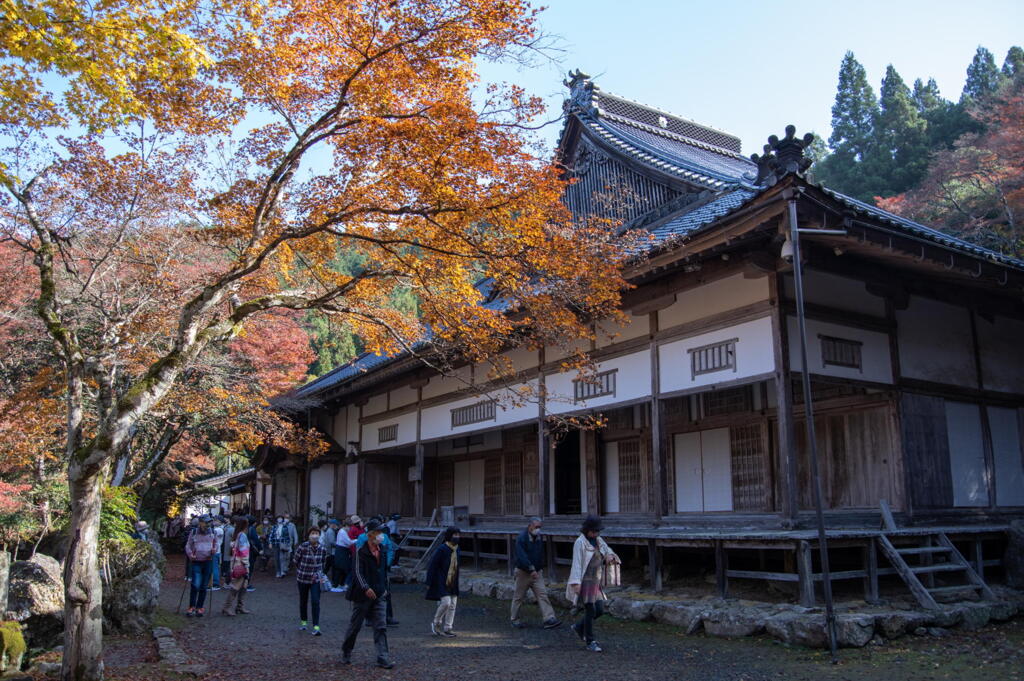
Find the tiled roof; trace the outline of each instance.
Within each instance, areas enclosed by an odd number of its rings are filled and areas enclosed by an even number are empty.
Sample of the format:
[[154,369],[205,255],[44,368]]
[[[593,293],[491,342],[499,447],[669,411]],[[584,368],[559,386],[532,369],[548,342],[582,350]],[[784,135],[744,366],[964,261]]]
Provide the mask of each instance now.
[[709,202],[681,214],[650,230],[655,238],[651,248],[659,248],[667,245],[671,242],[691,235],[708,225],[738,209],[753,198],[758,195],[759,191],[750,189],[735,189],[720,195]]

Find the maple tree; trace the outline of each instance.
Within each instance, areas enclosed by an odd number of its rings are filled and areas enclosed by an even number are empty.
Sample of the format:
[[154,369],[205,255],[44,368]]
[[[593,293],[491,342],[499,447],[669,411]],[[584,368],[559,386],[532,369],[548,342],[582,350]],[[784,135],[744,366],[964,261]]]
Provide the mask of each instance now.
[[[315,311],[340,318],[370,352],[422,355],[455,348],[467,362],[489,359],[512,344],[593,337],[590,319],[617,314],[624,249],[607,223],[573,223],[561,202],[560,172],[539,155],[529,129],[543,106],[516,86],[485,86],[477,81],[476,59],[522,58],[537,46],[536,13],[525,2],[476,0],[275,0],[202,13],[174,3],[166,21],[151,6],[122,3],[128,33],[157,25],[174,49],[127,51],[101,65],[114,90],[91,81],[85,60],[94,46],[109,47],[102,27],[60,44],[43,41],[27,56],[16,41],[0,41],[0,52],[18,67],[2,74],[7,93],[31,78],[38,88],[15,104],[34,114],[52,109],[91,128],[84,137],[58,138],[41,132],[47,116],[6,117],[2,125],[12,142],[3,152],[5,198],[0,206],[1,235],[31,255],[37,278],[33,304],[59,365],[66,424],[63,448],[71,500],[71,538],[66,562],[63,679],[90,680],[102,678],[101,587],[97,565],[97,540],[103,485],[142,427],[159,425],[161,409],[180,410],[206,361],[241,334],[249,321],[277,310]],[[71,52],[66,74],[82,94],[61,105],[57,96],[39,96],[42,72],[56,61],[58,48]],[[64,21],[59,13],[33,14],[35,6],[15,4],[12,11],[50,27]],[[405,290],[416,296],[418,316],[387,304]],[[344,273],[331,266],[339,252],[352,254],[359,268]],[[71,3],[83,25],[95,20],[80,4]],[[481,306],[483,291],[494,292],[492,304]],[[234,398],[238,385],[223,388]]]
[[986,103],[973,109],[972,114],[984,127],[984,132],[965,134],[959,138],[952,149],[938,151],[933,155],[926,177],[914,189],[888,199],[876,199],[880,207],[942,229],[990,248],[1019,258],[1024,257],[1024,230],[1020,218],[1024,213],[1024,79],[1014,78]]

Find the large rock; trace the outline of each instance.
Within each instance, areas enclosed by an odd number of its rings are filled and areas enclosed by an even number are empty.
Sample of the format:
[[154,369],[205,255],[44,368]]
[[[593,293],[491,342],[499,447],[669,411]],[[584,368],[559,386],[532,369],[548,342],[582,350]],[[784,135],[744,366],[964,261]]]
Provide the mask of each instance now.
[[5,551],[0,551],[0,619],[1,619],[7,603],[8,595],[10,564],[10,554]]
[[120,568],[116,573],[112,584],[105,590],[103,600],[104,623],[106,631],[128,634],[138,634],[149,631],[156,608],[163,575],[163,555],[158,544],[149,543],[149,550],[139,554],[137,559]]
[[887,639],[894,639],[914,632],[917,628],[927,626],[931,619],[927,614],[911,611],[898,611],[875,615],[875,625],[883,637]]
[[488,580],[478,580],[473,582],[471,590],[473,595],[486,597],[490,598],[494,596],[496,589],[496,583]]
[[756,635],[764,631],[765,627],[765,617],[764,613],[748,608],[733,609],[729,608],[723,608],[709,611],[703,615],[702,621],[705,632],[710,635],[724,637],[740,637]]
[[625,620],[640,621],[645,621],[651,617],[652,609],[654,605],[654,601],[635,600],[624,597],[613,598],[608,605],[608,613],[614,617]]
[[962,613],[961,628],[968,631],[974,631],[982,628],[989,622],[991,611],[990,605],[983,603],[968,603],[961,606]]
[[60,564],[52,557],[37,553],[32,559],[11,564],[9,592],[5,619],[19,622],[25,626],[24,633],[28,647],[48,649],[61,644],[63,632],[64,591]]
[[1008,543],[1003,559],[1003,563],[1007,585],[1019,589],[1024,589],[1024,520],[1015,520],[1010,523],[1008,531]]
[[693,634],[700,628],[704,609],[702,607],[668,602],[657,602],[652,608],[651,614],[655,621],[678,627],[687,634]]
[[[819,614],[782,613],[768,618],[765,622],[765,627],[768,634],[779,640],[789,643],[818,648],[828,648],[828,638],[824,616]],[[862,647],[872,640],[874,633],[874,618],[869,615],[839,615],[836,619],[836,628],[837,646],[842,647]]]

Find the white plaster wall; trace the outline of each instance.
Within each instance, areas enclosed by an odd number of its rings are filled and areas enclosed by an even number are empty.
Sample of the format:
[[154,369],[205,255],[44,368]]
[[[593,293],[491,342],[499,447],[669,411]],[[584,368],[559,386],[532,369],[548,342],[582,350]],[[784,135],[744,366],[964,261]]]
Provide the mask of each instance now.
[[651,363],[649,350],[639,352],[607,360],[598,364],[597,373],[617,369],[615,394],[595,398],[578,403],[574,401],[574,381],[578,376],[577,371],[548,375],[546,379],[548,392],[547,409],[549,413],[562,413],[582,409],[594,408],[649,396],[651,392]]
[[[538,406],[536,401],[537,381],[533,380],[504,390],[495,391],[485,396],[476,395],[433,406],[423,410],[421,429],[421,439],[429,439],[467,434],[501,425],[506,425],[535,418],[538,414]],[[496,399],[498,403],[496,410],[496,419],[452,428],[451,423],[451,410],[457,408],[474,404],[489,398]]]
[[649,335],[650,331],[650,319],[648,315],[630,316],[628,321],[622,324],[611,321],[598,322],[596,346],[600,348],[617,343]]
[[589,340],[578,340],[567,343],[565,348],[559,345],[545,347],[545,361],[548,362],[558,361],[566,358],[573,354],[578,349],[588,353],[591,346]]
[[[309,505],[318,507],[330,517],[334,511],[333,506],[335,471],[334,463],[314,468],[310,473],[310,488]],[[313,520],[312,513],[309,520]]]
[[[816,320],[808,319],[806,323],[807,333],[807,351],[810,373],[883,383],[893,383],[888,334]],[[858,369],[829,365],[824,365],[819,334],[863,343],[861,349],[862,369]],[[801,371],[801,363],[798,326],[797,318],[790,316],[788,320],[788,333],[790,352],[790,365],[793,371]]]
[[908,309],[897,311],[898,341],[901,374],[906,377],[970,387],[977,387],[969,313],[965,308],[917,296],[911,296]]
[[392,390],[390,396],[390,409],[396,409],[412,404],[416,402],[418,393],[417,389],[405,386]]
[[[363,438],[361,445],[361,451],[371,451],[376,449],[393,447],[416,442],[416,412],[409,412],[396,416],[387,417],[376,421],[368,422],[363,424]],[[383,443],[379,443],[379,428],[397,423],[397,439]]]
[[427,399],[450,393],[455,391],[464,389],[470,385],[471,377],[471,369],[467,366],[454,371],[451,376],[445,376],[439,375],[431,377],[426,385],[423,389],[423,398]]
[[369,416],[383,412],[387,409],[387,393],[382,393],[384,394],[375,395],[369,398],[368,402],[363,407],[363,417]]
[[1000,317],[996,317],[990,322],[977,315],[976,320],[981,357],[983,382],[986,389],[1024,394],[1024,321]]
[[[885,302],[883,298],[867,293],[865,282],[815,270],[804,270],[804,294],[806,302],[837,309],[846,310],[881,317],[885,315]],[[792,275],[786,275],[785,282],[786,297],[791,300],[795,300],[795,290]]]
[[767,277],[746,280],[741,273],[688,290],[676,293],[676,303],[658,312],[659,329],[663,330],[768,299],[769,294]]
[[357,513],[358,491],[358,464],[348,464],[346,472],[346,484],[345,513],[349,515]]
[[[670,392],[723,383],[774,371],[774,359],[770,317],[764,317],[714,331],[660,345],[660,383],[662,392]],[[691,357],[689,349],[724,341],[738,337],[736,348],[736,372],[725,370],[691,377]]]

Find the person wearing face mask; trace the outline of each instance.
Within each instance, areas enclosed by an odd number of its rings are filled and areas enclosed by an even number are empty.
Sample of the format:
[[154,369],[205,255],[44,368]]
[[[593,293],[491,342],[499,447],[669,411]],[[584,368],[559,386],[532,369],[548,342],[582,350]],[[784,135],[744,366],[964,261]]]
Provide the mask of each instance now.
[[460,532],[458,527],[452,526],[445,529],[443,544],[437,548],[432,557],[427,571],[425,581],[427,585],[426,599],[440,602],[430,626],[432,634],[448,637],[454,637],[453,624],[459,593],[459,543]]
[[205,603],[208,585],[212,575],[212,560],[218,548],[218,541],[210,525],[211,519],[207,514],[198,519],[196,530],[189,536],[186,546],[186,554],[190,561],[191,577],[188,617],[203,617],[205,613]]
[[599,535],[603,528],[601,521],[598,517],[590,515],[584,521],[573,549],[573,561],[566,589],[566,597],[571,603],[582,605],[584,612],[583,617],[571,628],[587,645],[587,649],[593,652],[602,652],[602,649],[594,638],[593,625],[594,621],[603,615],[605,602],[607,598],[602,588],[608,581],[607,575],[608,567],[621,564],[621,560]]
[[321,535],[320,530],[315,527],[308,531],[308,540],[299,545],[294,554],[293,561],[296,566],[296,578],[298,586],[300,601],[300,630],[305,631],[308,625],[307,614],[309,602],[312,601],[312,636],[321,636],[319,623],[320,607],[321,584],[324,579],[323,569],[327,553],[320,541]]
[[[272,519],[265,515],[260,523],[256,528],[256,533],[265,548],[270,546],[270,536],[273,526]],[[270,561],[270,551],[266,550],[259,554],[258,559],[261,564],[262,571],[266,572]],[[255,569],[255,561],[251,562],[252,569]]]
[[511,619],[513,628],[524,628],[524,624],[518,617],[527,591],[532,590],[542,614],[544,628],[551,629],[561,626],[561,621],[557,619],[549,599],[542,572],[545,566],[544,546],[541,537],[542,519],[533,516],[526,528],[518,536],[515,546],[514,594],[511,604]]
[[282,578],[287,574],[291,560],[291,555],[294,544],[298,541],[296,536],[293,540],[294,527],[285,516],[278,516],[273,532],[271,541],[274,546],[276,573],[276,578]]
[[390,661],[387,637],[386,608],[387,600],[387,564],[386,551],[382,545],[382,532],[379,524],[372,522],[367,526],[368,539],[357,552],[352,567],[352,585],[348,590],[347,597],[352,603],[352,613],[347,633],[342,646],[342,663],[351,665],[351,656],[358,634],[366,620],[369,620],[374,631],[374,640],[377,656],[376,663],[379,668],[390,669],[395,665]]

